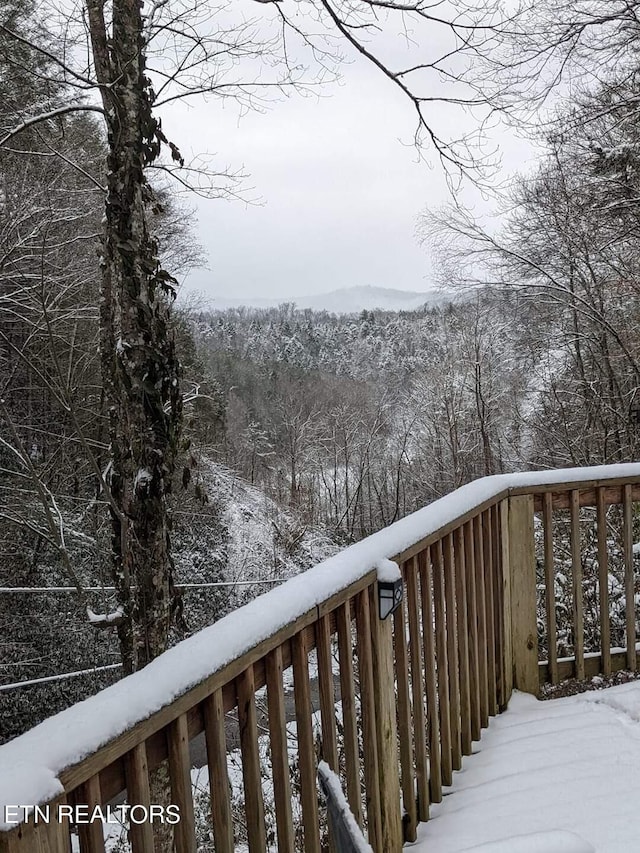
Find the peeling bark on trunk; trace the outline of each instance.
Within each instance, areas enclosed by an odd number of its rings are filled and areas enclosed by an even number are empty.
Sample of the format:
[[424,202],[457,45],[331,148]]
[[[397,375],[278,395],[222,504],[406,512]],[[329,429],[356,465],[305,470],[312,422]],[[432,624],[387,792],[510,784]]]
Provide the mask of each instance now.
[[125,617],[118,629],[125,672],[136,671],[166,649],[171,615],[172,567],[166,498],[177,451],[182,406],[178,364],[173,337],[168,324],[172,296],[172,279],[161,267],[157,258],[157,245],[148,230],[147,212],[152,195],[143,170],[159,153],[161,133],[151,114],[151,98],[144,72],[144,48],[141,5],[137,0],[113,0],[111,34],[106,31],[102,0],[86,0],[97,77],[101,86],[108,128],[107,193],[102,261],[101,344],[102,374],[109,415],[112,462],[111,489],[117,508],[112,509],[112,547],[114,580]]

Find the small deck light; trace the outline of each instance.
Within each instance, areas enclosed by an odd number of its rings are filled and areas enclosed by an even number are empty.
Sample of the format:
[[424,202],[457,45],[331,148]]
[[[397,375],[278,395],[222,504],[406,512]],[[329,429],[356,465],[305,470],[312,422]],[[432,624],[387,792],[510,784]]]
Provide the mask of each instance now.
[[379,619],[384,620],[396,610],[403,598],[403,582],[401,577],[395,580],[378,580]]

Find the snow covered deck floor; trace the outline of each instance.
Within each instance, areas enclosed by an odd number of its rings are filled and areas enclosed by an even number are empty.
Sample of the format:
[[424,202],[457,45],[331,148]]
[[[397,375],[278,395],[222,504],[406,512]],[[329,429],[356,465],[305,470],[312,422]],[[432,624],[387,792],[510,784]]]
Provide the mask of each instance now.
[[636,853],[640,850],[640,681],[552,701],[540,701],[521,693],[514,693],[507,711],[490,722],[472,756],[463,758],[463,769],[455,773],[453,786],[446,790],[443,802],[432,806],[430,823],[420,825],[418,842],[406,848],[415,853],[459,853],[465,851],[493,853]]

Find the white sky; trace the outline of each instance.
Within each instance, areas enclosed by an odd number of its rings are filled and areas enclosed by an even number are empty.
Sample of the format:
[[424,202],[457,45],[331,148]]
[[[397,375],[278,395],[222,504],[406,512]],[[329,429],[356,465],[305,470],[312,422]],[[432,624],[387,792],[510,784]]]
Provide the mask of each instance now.
[[[426,206],[437,207],[448,199],[444,173],[436,155],[430,151],[431,166],[419,161],[412,143],[416,115],[410,102],[376,69],[360,57],[341,68],[342,84],[327,84],[320,97],[295,95],[272,105],[266,113],[250,113],[238,121],[238,111],[229,105],[223,110],[218,102],[179,104],[164,114],[163,128],[188,159],[204,150],[215,154],[217,167],[243,168],[249,175],[246,184],[262,204],[197,199],[198,234],[208,256],[209,269],[196,270],[187,278],[184,291],[198,291],[208,297],[284,297],[314,294],[351,286],[370,285],[417,291],[429,290],[432,285],[429,257],[415,237],[417,216]],[[437,104],[432,108],[439,132],[473,127],[472,117]],[[531,150],[502,132],[506,172],[521,166]]]

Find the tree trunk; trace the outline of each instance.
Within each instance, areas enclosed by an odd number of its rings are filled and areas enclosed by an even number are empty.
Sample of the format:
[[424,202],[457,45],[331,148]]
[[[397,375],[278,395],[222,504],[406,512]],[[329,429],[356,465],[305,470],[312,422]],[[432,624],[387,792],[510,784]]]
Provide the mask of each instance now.
[[87,7],[97,76],[101,86],[108,128],[107,193],[102,264],[101,367],[109,417],[112,461],[111,488],[115,504],[112,508],[112,548],[114,581],[124,616],[119,632],[124,670],[128,673],[139,669],[166,649],[170,625],[172,576],[167,501],[178,443],[182,404],[179,380],[179,366],[168,320],[173,297],[172,278],[161,268],[157,256],[158,246],[148,231],[147,212],[153,194],[145,179],[144,167],[158,156],[162,134],[151,112],[151,98],[144,72],[143,24],[139,0],[113,0],[111,33],[106,30],[101,0],[88,0]]

